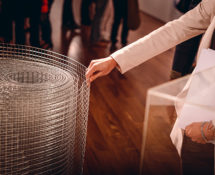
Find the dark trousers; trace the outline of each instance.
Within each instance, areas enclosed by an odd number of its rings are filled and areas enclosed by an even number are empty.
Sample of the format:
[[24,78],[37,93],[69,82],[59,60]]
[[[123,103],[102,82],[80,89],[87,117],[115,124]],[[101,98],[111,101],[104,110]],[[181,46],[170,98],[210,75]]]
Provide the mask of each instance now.
[[33,46],[39,47],[40,46],[39,27],[40,23],[41,5],[41,0],[32,0],[30,1],[24,0],[20,1],[15,1],[15,5],[13,4],[15,7],[15,12],[14,17],[15,23],[15,27],[16,43],[19,44],[25,44],[25,37],[24,22],[26,17],[29,17],[30,21],[30,44]]
[[182,171],[183,175],[214,175],[214,145],[212,144],[202,144],[196,143],[191,141],[191,139],[185,136],[184,137],[182,149],[182,156],[181,154],[182,162]]
[[5,41],[6,43],[11,41],[12,39],[12,26],[13,16],[14,10],[10,0],[2,0],[2,4],[1,19],[1,37],[2,35],[4,39],[4,43]]
[[33,46],[40,47],[40,38],[39,34],[40,28],[39,30],[40,22],[41,9],[41,5],[39,2],[36,7],[31,7],[34,8],[38,8],[32,11],[33,13],[30,14],[30,44]]
[[41,20],[41,32],[42,32],[41,36],[44,41],[49,44],[52,45],[51,37],[52,29],[51,31],[50,16],[50,12],[53,1],[54,0],[49,0],[48,2],[48,6],[49,10],[48,10],[47,14],[42,15]]
[[114,45],[117,41],[117,37],[118,31],[121,21],[122,19],[123,21],[123,26],[121,36],[121,43],[124,45],[128,44],[127,43],[128,30],[127,19],[127,0],[113,0],[114,10],[114,21],[112,26],[111,39],[111,40]]
[[173,63],[172,70],[173,70],[181,74],[181,76],[185,75],[189,73],[191,73],[192,69],[192,65],[195,59],[195,58],[199,45],[202,35],[199,35],[180,44],[176,46],[176,48]]
[[25,17],[23,16],[16,16],[14,20],[15,20],[15,33],[16,37],[15,37],[16,39],[15,40],[16,44],[19,44],[24,45],[26,40],[25,36],[24,25]]
[[81,9],[81,24],[84,25],[91,25],[90,12],[90,6],[94,0],[82,0]]
[[101,38],[101,32],[100,28],[103,15],[107,5],[108,1],[109,0],[95,0],[96,6],[95,10],[95,14],[92,22],[92,27],[91,31],[90,40],[92,43],[99,41]]
[[63,17],[62,21],[63,25],[74,25],[75,22],[72,8],[72,0],[64,0],[63,10],[63,14],[62,17]]

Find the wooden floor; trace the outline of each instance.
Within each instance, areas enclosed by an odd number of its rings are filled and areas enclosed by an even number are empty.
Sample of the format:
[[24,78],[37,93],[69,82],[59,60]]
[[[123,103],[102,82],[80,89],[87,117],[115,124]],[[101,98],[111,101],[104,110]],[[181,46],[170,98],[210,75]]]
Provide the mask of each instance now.
[[[172,49],[153,58],[145,63],[122,75],[116,70],[112,72],[107,76],[99,79],[92,83],[91,89],[88,127],[86,151],[84,166],[84,175],[135,175],[139,173],[141,147],[142,139],[142,131],[144,116],[146,97],[146,93],[149,88],[168,81],[171,67],[174,50]],[[86,28],[79,33],[62,30],[60,18],[61,14],[59,7],[62,7],[62,0],[54,2],[51,15],[51,19],[53,28],[53,33],[54,51],[67,55],[79,61],[87,66],[91,59],[106,57],[110,54],[109,50],[110,44],[106,47],[91,47],[88,41],[90,30],[90,28]],[[141,25],[137,31],[130,31],[128,41],[130,43],[147,34],[164,24],[150,16],[141,12]]]

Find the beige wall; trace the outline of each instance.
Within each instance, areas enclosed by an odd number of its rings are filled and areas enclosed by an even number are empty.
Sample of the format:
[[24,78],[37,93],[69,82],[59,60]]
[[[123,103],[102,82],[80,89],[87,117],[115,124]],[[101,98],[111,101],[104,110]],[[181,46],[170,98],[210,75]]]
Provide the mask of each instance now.
[[139,0],[139,6],[140,10],[141,10],[146,13],[151,15],[165,22],[167,22],[177,18],[181,15],[174,7],[174,0]]

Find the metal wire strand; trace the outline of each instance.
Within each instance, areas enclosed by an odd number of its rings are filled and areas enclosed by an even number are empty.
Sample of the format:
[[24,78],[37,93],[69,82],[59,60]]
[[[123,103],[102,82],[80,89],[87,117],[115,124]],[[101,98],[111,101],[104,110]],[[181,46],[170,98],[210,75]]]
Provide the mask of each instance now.
[[89,89],[85,80],[85,71],[86,67],[72,59],[53,52],[28,46],[0,44],[0,138],[0,175],[16,174],[55,175],[63,174],[74,175],[82,174],[82,170],[85,150],[89,101]]

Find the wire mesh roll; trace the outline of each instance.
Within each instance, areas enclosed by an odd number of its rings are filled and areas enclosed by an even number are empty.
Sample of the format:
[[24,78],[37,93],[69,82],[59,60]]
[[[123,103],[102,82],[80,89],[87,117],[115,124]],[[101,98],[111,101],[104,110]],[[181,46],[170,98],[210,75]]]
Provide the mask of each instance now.
[[59,54],[41,49],[25,46],[0,44],[0,49],[0,141],[0,174],[4,175],[15,174],[46,174],[55,175],[64,174],[74,175],[82,174],[82,170],[84,157],[86,138],[89,101],[89,91],[85,79],[85,67],[72,59]]

